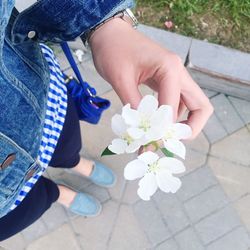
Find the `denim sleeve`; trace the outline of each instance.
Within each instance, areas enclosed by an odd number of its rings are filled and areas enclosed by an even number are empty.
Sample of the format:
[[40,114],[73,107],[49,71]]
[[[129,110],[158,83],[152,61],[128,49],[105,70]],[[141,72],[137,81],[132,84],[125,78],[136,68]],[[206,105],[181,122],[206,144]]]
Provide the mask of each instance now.
[[135,6],[134,0],[59,0],[40,0],[27,9],[22,12],[15,21],[15,22],[12,28],[12,43],[17,44],[29,39],[27,34],[31,31],[35,31],[36,36],[35,37],[38,41],[47,42],[45,41],[57,42],[73,40],[91,28],[117,12],[126,8],[131,8]]
[[0,56],[1,54],[1,49],[3,45],[3,42],[5,34],[5,30],[9,20],[11,13],[12,10],[14,6],[14,0],[0,0]]

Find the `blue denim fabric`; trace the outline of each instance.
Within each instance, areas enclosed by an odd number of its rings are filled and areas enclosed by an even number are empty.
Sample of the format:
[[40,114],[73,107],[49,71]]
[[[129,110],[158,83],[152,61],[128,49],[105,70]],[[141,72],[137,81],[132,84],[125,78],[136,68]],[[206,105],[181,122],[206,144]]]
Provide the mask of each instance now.
[[30,30],[36,31],[37,37],[35,38],[41,41],[49,41],[58,42],[72,40],[79,36],[87,30],[118,11],[133,6],[133,0],[115,0],[111,1],[107,0],[46,0],[40,0],[22,13],[16,20],[12,29],[12,41],[15,43],[19,43],[28,39],[27,35]]
[[[4,162],[9,155],[15,153],[16,159],[4,169],[0,168],[0,218],[5,215],[15,200],[22,187],[32,171],[35,175],[41,168],[36,161],[41,140],[44,118],[46,110],[47,96],[49,81],[49,72],[47,63],[43,57],[40,47],[39,42],[49,41],[54,42],[73,40],[80,35],[110,16],[123,9],[134,5],[133,0],[117,0],[111,1],[103,0],[99,1],[95,0],[41,0],[19,14],[13,10],[14,4],[14,0],[0,0],[0,91],[1,95],[0,102],[0,164]],[[30,30],[36,31],[36,35],[35,39],[29,39],[27,35]]]

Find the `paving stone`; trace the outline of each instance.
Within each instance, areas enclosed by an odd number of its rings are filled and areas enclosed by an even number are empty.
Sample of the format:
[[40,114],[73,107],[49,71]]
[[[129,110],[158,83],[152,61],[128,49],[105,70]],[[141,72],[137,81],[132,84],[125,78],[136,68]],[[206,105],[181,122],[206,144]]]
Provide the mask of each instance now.
[[245,128],[242,128],[242,129],[223,139],[222,141],[218,142],[211,147],[211,155],[226,159],[230,161],[231,161],[242,164],[246,166],[249,166],[250,162],[250,135],[249,131]]
[[136,180],[132,181],[127,181],[126,184],[125,190],[124,192],[123,199],[122,201],[129,204],[133,204],[139,200],[140,200],[140,198],[137,194],[138,185],[138,181]]
[[250,204],[250,195],[246,195],[248,196],[243,197],[239,200],[236,202],[235,202],[234,206],[240,217],[242,221],[250,233],[250,210],[249,212]]
[[89,249],[100,250],[107,249],[106,246],[113,227],[114,221],[116,217],[118,209],[118,204],[112,201],[103,204],[103,209],[100,215],[96,217],[90,218],[79,217],[72,220],[72,224],[74,229],[78,236],[79,241],[82,249]]
[[208,98],[210,98],[218,94],[218,92],[210,90],[204,88],[202,89],[204,93],[205,93]]
[[[101,160],[104,164],[108,166],[113,170],[116,175],[117,179],[117,181],[114,187],[109,188],[108,191],[112,199],[119,200],[120,200],[122,196],[125,189],[125,185],[124,172],[124,168],[128,162],[134,159],[135,159],[135,155],[133,154],[129,155],[124,155],[116,156],[118,155],[110,156],[106,156],[101,158]],[[136,190],[133,191],[136,192]]]
[[[141,250],[148,249],[150,245],[150,244],[145,235],[143,231],[145,228],[142,226],[140,226],[135,216],[131,207],[125,205],[121,205],[120,209],[112,235],[107,249],[110,250],[117,250],[115,249],[123,250],[127,250],[136,249]],[[101,250],[104,249],[103,247]]]
[[[125,155],[121,157],[119,156],[115,156],[111,157],[109,156],[103,160],[106,164],[108,166],[115,172],[117,179],[117,181],[114,187],[108,189],[108,191],[112,199],[119,200],[121,199],[125,189],[125,184],[126,182],[124,178],[124,168],[128,162],[135,158],[135,156],[129,155]],[[136,189],[134,191],[136,194]]]
[[83,147],[82,151],[86,153],[93,159],[97,159],[101,161],[105,164],[113,169],[117,176],[117,181],[116,185],[108,190],[112,198],[116,199],[120,199],[123,193],[125,186],[125,181],[123,175],[123,170],[128,162],[135,158],[134,154],[129,155],[113,156],[105,156],[100,159],[100,156],[102,152],[111,142],[115,137],[111,129],[111,120],[112,116],[116,113],[121,112],[122,105],[121,102],[113,90],[103,95],[104,98],[108,98],[112,102],[111,108],[105,111],[101,120],[96,126],[83,122],[81,124]]
[[[232,79],[237,79],[249,82],[250,77],[250,73],[248,65],[250,64],[250,58],[248,53],[244,53],[240,51],[224,47],[223,46],[210,43],[194,39],[193,38],[192,45],[190,51],[190,60],[193,65],[201,69],[206,69],[206,71],[214,72],[220,75],[225,76]],[[222,58],[226,58],[226,60],[222,60]]]
[[205,250],[205,249],[201,243],[197,236],[192,228],[189,228],[187,229],[175,236],[175,238],[177,242],[180,246],[181,250]]
[[235,163],[231,163],[220,159],[217,159],[213,157],[209,157],[208,164],[217,178],[230,200],[234,201],[235,200],[250,192],[250,187],[249,183],[250,177],[250,169],[246,167],[244,167]]
[[231,102],[237,111],[239,115],[244,122],[245,124],[250,123],[250,111],[249,113],[250,107],[250,102],[248,101],[243,100],[239,98],[234,98],[236,97],[229,96],[228,98]]
[[78,215],[70,211],[69,209],[65,208],[64,209],[69,219],[73,219],[78,218],[81,216],[79,215]]
[[200,168],[185,176],[181,178],[182,180],[182,186],[178,192],[176,193],[179,198],[183,201],[185,201],[197,195],[206,189],[218,183],[217,182],[217,181],[213,175],[211,170],[206,166]]
[[151,201],[142,201],[142,200],[137,203],[136,203],[134,207],[135,215],[138,219],[140,223],[141,227],[145,232],[150,241],[153,245],[155,245],[161,242],[170,237],[170,233],[163,219],[160,213],[153,202]]
[[48,230],[46,226],[45,225],[44,221],[41,219],[40,219],[36,221],[31,225],[27,228],[22,231],[22,233],[24,237],[25,240],[30,242],[33,241],[38,238],[48,233]]
[[147,36],[153,40],[160,44],[167,49],[172,51],[180,56],[184,62],[186,57],[188,53],[189,48],[191,44],[191,38],[166,31],[152,27],[151,27],[144,25],[138,25],[138,30],[142,32]]
[[228,203],[228,199],[220,186],[215,186],[203,192],[199,195],[187,201],[184,205],[186,211],[192,222],[196,222],[202,218],[219,209],[226,205]]
[[244,126],[244,124],[237,113],[236,112],[232,105],[229,101],[224,94],[221,94],[216,96],[211,99],[211,102],[214,107],[214,111],[217,117],[220,121],[223,126],[229,134],[235,131]]
[[229,232],[233,229],[240,225],[241,225],[240,219],[233,208],[229,206],[213,214],[201,221],[197,224],[196,223],[195,228],[205,245],[213,241]]
[[[23,250],[25,248],[26,244],[26,243],[21,233],[19,233],[15,235],[6,240],[0,242],[0,249],[13,250]],[[2,247],[4,248],[1,248]]]
[[58,176],[53,177],[54,182],[55,181],[59,181],[62,180],[68,185],[74,189],[78,190],[81,188],[83,188],[89,186],[92,182],[83,176],[74,172],[74,171],[69,169],[65,169],[65,171],[61,174]]
[[[194,80],[198,82],[200,86],[236,96],[240,96],[249,100],[249,84],[250,75],[248,67],[248,63],[250,60],[249,54],[245,53],[218,45],[206,42],[193,39],[189,55],[190,62],[188,66]],[[228,58],[225,60],[220,60],[223,58]]]
[[75,50],[79,49],[86,53],[90,53],[91,52],[90,49],[87,49],[86,46],[85,47],[80,37],[77,38],[73,41],[69,41],[68,43],[69,47],[73,50]]
[[104,112],[100,121],[97,125],[90,124],[85,122],[81,122],[81,130],[83,145],[83,150],[88,153],[88,154],[94,158],[99,157],[104,149],[108,146],[115,137],[115,135],[112,131],[111,126],[111,119],[116,113],[121,112],[122,105],[119,99],[116,94],[112,91],[103,95],[104,98],[108,98],[111,102],[111,106],[108,110]]
[[225,129],[222,125],[218,119],[215,115],[216,114],[212,114],[212,115],[209,119],[203,130],[204,133],[208,139],[210,143],[213,143],[223,138],[227,135],[227,133]]
[[250,241],[249,236],[244,228],[240,227],[241,228],[238,228],[229,233],[220,239],[216,241],[207,247],[207,250],[248,250],[250,246]]
[[207,154],[209,150],[209,143],[207,139],[204,134],[204,133],[201,132],[194,140],[189,141],[185,141],[185,144],[187,147],[188,148],[195,150],[202,153]]
[[202,166],[206,163],[207,158],[206,154],[199,152],[198,151],[187,148],[186,157],[184,163],[186,167],[186,172],[185,172],[181,175],[184,175],[195,169],[196,169]]
[[[123,173],[125,167],[127,163],[135,158],[135,154],[125,155],[119,155],[105,156],[98,159],[100,156],[102,151],[110,144],[112,139],[116,137],[110,133],[108,129],[110,126],[110,124],[105,127],[104,122],[100,122],[102,123],[97,126],[99,127],[91,128],[97,130],[92,133],[83,133],[89,130],[89,126],[85,124],[82,125],[83,137],[84,150],[88,152],[92,158],[96,158],[103,163],[111,168],[115,172],[117,179],[116,185],[108,190],[112,198],[116,199],[120,199],[124,191],[125,185],[125,181]],[[106,131],[104,137],[103,135],[103,131]]]
[[60,178],[60,175],[61,177],[64,173],[65,175],[65,169],[61,168],[48,167],[46,170],[46,174],[51,178],[49,179],[55,179]]
[[139,86],[139,90],[142,95],[143,96],[148,95],[152,95],[156,97],[157,98],[158,96],[156,92],[155,92],[150,88],[146,85],[142,84],[140,85]]
[[219,93],[223,93],[229,95],[241,98],[250,101],[249,96],[250,98],[250,94],[249,83],[245,84],[245,81],[242,85],[236,79],[232,79],[224,78],[223,75],[217,74],[216,73],[216,72],[207,71],[206,69],[197,68],[196,66],[192,65],[192,61],[187,68],[188,71],[191,75],[194,80],[194,81],[198,83],[200,87],[210,89]]
[[120,99],[114,90],[110,90],[112,91],[107,92],[102,95],[102,97],[107,99],[110,100],[111,104],[110,108],[105,112],[107,112],[111,114],[111,116],[115,114],[116,113],[121,113],[122,109],[122,103]]
[[53,230],[60,226],[68,221],[68,218],[63,207],[58,203],[53,203],[53,205],[44,213],[42,217],[44,222],[49,230]]
[[179,248],[175,241],[173,239],[169,239],[171,240],[168,240],[161,244],[157,247],[154,249],[159,250],[179,250]]
[[[121,198],[125,188],[125,181],[123,173],[124,172],[124,168],[128,162],[134,159],[135,157],[132,153],[131,155],[127,155],[117,156],[118,155],[110,156],[106,156],[99,159],[103,163],[112,169],[116,175],[117,179],[117,181],[114,187],[108,189],[108,191],[110,195],[113,199],[117,199],[117,200]],[[135,190],[134,190],[135,192],[137,191]]]
[[162,215],[166,222],[170,231],[174,234],[180,231],[189,225],[189,221],[188,218],[184,212],[183,204],[178,200],[175,194],[167,194],[160,191],[159,191],[154,195],[154,199],[156,203],[162,214]]
[[53,46],[53,48],[52,48],[54,52],[54,54],[55,54],[60,66],[60,68],[63,72],[64,71],[70,68],[70,66],[69,62],[68,62],[66,57],[59,46]]
[[[78,64],[78,68],[81,74],[82,78],[90,84],[90,86],[94,87],[96,90],[98,95],[102,95],[102,94],[111,90],[112,88],[110,84],[102,78],[96,70],[94,65],[92,61],[88,61],[81,64]],[[70,68],[64,71],[65,74],[74,76],[74,73],[72,69]]]
[[94,184],[92,184],[86,187],[81,188],[80,191],[88,193],[92,195],[98,199],[99,201],[103,203],[104,202],[111,198],[110,197],[108,192],[106,188],[101,187]]
[[74,234],[71,229],[68,225],[63,225],[55,231],[37,240],[32,242],[27,248],[27,250],[45,250],[43,249],[50,250],[80,250]]
[[[92,57],[90,51],[85,48],[80,38],[78,38],[74,41],[67,42],[71,50],[71,52],[74,58],[76,63],[80,66],[80,62],[75,54],[75,52],[77,49],[81,49],[84,53],[83,58],[83,63],[92,60]],[[52,44],[50,47],[52,48],[56,56],[62,70],[64,71],[70,68],[71,67],[66,57],[59,44]]]

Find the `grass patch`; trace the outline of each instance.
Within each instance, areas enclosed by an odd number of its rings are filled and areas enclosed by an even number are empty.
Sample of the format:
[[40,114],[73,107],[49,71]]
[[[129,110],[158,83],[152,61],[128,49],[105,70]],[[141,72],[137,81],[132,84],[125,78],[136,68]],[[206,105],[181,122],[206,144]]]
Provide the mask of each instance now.
[[164,25],[165,21],[173,21],[173,26],[170,30],[177,33],[203,40],[242,50],[246,52],[250,52],[250,0],[185,0],[137,0],[136,15],[140,22],[149,25],[166,29]]

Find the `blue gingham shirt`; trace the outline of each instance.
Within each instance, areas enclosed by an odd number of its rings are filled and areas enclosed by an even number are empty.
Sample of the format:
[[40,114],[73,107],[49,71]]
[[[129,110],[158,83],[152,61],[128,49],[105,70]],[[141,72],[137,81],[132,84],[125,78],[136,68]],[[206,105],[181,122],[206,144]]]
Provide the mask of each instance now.
[[67,91],[60,67],[54,54],[52,50],[44,44],[40,44],[42,51],[49,66],[50,72],[50,81],[45,120],[42,139],[39,150],[38,161],[41,166],[42,166],[42,170],[28,180],[23,187],[17,198],[15,202],[10,209],[11,210],[15,209],[22,201],[35,184],[39,178],[44,172],[48,166],[51,159],[63,127],[64,122],[66,113],[67,105]]

